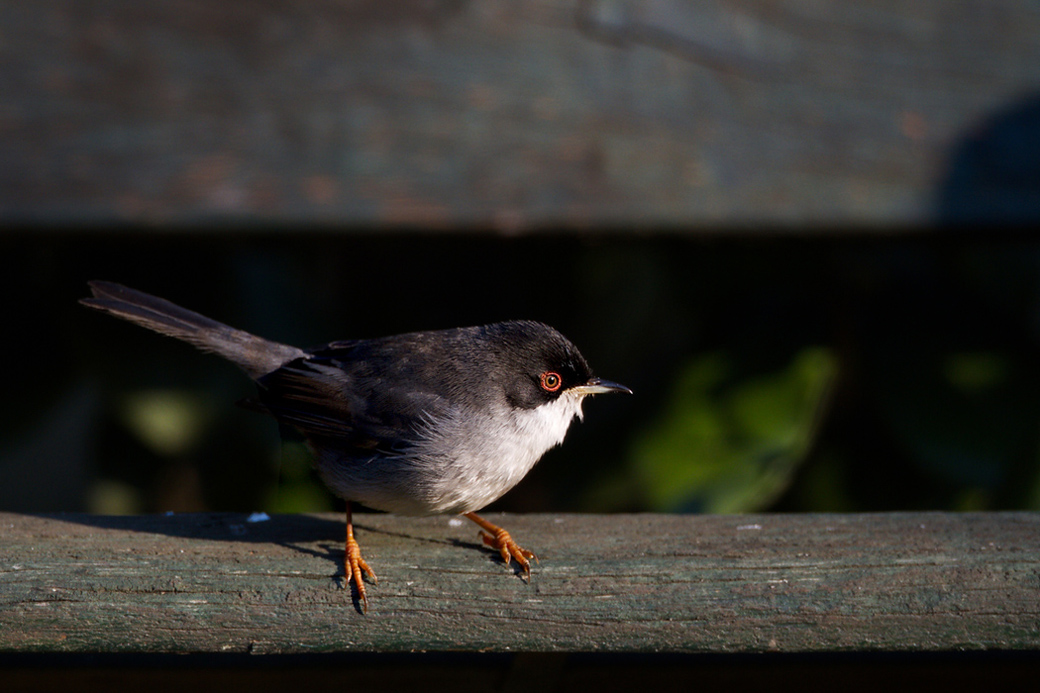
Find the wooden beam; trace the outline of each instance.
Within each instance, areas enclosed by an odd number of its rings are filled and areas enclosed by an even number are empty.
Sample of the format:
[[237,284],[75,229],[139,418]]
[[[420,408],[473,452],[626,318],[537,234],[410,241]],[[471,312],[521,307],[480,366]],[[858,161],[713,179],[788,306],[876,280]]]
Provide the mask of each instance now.
[[448,517],[415,519],[375,514],[357,516],[359,542],[380,583],[369,586],[370,608],[364,616],[334,577],[342,575],[342,518],[336,515],[279,516],[253,524],[242,514],[217,514],[129,517],[0,514],[3,548],[0,563],[0,653],[224,653],[284,654],[355,651],[764,653],[939,652],[970,650],[1040,650],[1040,513],[981,514],[911,513],[896,514],[709,516],[637,515],[603,516],[567,515],[489,516],[541,556],[528,585],[477,542],[475,527]]
[[[740,231],[925,223],[984,194],[993,207],[1036,215],[1035,187],[1018,190],[1015,182],[1036,173],[1017,143],[1028,145],[1030,120],[1014,117],[1040,79],[1040,14],[1017,0],[785,0],[767,3],[654,0],[366,1],[0,0],[0,221],[40,225],[128,222],[186,229],[202,221],[304,225],[309,227],[468,226],[513,231],[550,226],[616,228],[655,226],[697,233],[738,227]],[[965,142],[974,147],[953,178],[949,174]]]

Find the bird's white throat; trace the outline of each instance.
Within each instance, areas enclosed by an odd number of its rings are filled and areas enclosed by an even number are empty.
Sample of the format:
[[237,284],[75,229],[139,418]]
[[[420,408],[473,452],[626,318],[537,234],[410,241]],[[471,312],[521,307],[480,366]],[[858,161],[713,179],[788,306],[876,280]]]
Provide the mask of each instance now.
[[[562,443],[572,420],[582,417],[581,405],[584,395],[565,392],[555,400],[531,409],[504,409],[492,412],[474,429],[481,431],[482,435],[465,437],[471,444],[458,450],[459,454],[442,483],[440,493],[444,501],[437,512],[467,512],[477,510],[496,500],[516,485],[550,448]],[[469,482],[479,479],[480,483],[462,483],[463,477]]]
[[521,437],[527,437],[539,456],[552,447],[562,442],[572,420],[576,417],[581,420],[583,416],[582,407],[583,395],[565,391],[557,399],[529,410],[518,410],[513,414]]

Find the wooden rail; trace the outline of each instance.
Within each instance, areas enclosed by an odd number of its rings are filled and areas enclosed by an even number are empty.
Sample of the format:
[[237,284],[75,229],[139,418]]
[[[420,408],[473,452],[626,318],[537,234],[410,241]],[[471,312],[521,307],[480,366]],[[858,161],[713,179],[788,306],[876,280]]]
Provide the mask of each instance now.
[[1032,3],[1009,0],[859,0],[701,3],[670,0],[352,1],[239,0],[206,4],[189,0],[0,0],[0,221],[42,225],[131,223],[190,229],[201,220],[317,226],[487,227],[507,231],[544,227],[667,227],[692,232],[738,227],[743,230],[915,224],[961,213],[1007,212],[1036,220],[1035,188],[1023,183],[1036,171],[1022,147],[1036,141],[1036,90],[1040,80],[1040,17]]
[[229,653],[282,654],[346,652],[729,653],[955,652],[969,650],[1040,651],[1040,513],[699,516],[643,515],[600,516],[572,515],[489,516],[541,556],[529,585],[478,543],[474,526],[445,517],[415,519],[376,514],[357,517],[359,541],[380,582],[370,588],[370,608],[364,616],[334,576],[341,576],[343,519],[335,515],[278,516],[256,524],[237,514],[108,517],[77,514],[31,515],[0,513],[0,653]]

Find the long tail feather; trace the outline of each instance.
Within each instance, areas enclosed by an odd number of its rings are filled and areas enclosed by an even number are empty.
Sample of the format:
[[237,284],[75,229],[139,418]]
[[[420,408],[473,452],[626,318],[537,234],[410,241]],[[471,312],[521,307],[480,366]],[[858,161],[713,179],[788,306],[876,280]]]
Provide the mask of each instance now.
[[132,322],[156,332],[188,342],[205,351],[215,353],[233,362],[255,379],[275,370],[287,362],[305,355],[303,351],[295,347],[263,339],[244,331],[238,330],[162,299],[112,282],[94,281],[88,282],[94,296],[79,300],[84,305]]

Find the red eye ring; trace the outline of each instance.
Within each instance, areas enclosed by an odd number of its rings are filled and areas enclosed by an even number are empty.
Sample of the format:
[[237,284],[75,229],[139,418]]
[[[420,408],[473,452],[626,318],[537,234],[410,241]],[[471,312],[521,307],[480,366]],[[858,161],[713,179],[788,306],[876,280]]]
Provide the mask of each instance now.
[[552,371],[548,371],[541,374],[540,379],[540,384],[543,389],[548,392],[556,392],[562,387],[562,377],[557,373]]

